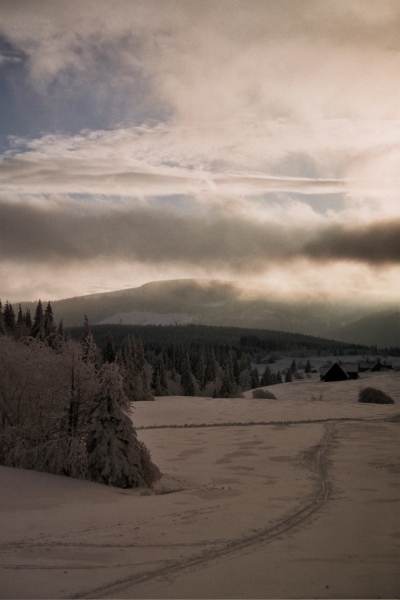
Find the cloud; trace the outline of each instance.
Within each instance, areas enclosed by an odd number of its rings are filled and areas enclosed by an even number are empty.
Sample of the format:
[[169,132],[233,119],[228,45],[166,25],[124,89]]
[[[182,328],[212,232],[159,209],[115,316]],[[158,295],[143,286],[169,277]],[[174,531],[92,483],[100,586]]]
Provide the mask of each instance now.
[[29,153],[0,161],[0,188],[4,191],[12,190],[19,194],[31,193],[36,189],[41,193],[49,193],[60,192],[65,193],[116,194],[130,197],[135,196],[181,194],[205,194],[258,195],[270,192],[295,192],[302,194],[338,193],[346,189],[345,183],[338,180],[330,180],[295,177],[278,177],[250,174],[217,174],[203,170],[198,170],[147,164],[129,165],[117,160],[107,161],[103,158],[78,160],[78,157],[57,157],[50,160],[46,157]]
[[333,226],[315,234],[315,238],[305,245],[304,254],[313,260],[324,261],[340,261],[347,260],[367,263],[374,267],[384,264],[400,264],[400,221],[391,221],[370,224],[366,226],[348,227]]
[[106,206],[102,205],[86,208],[60,200],[46,205],[34,203],[27,204],[4,202],[0,204],[0,253],[5,260],[20,260],[59,264],[100,259],[107,262],[115,260],[151,265],[172,264],[189,267],[195,266],[239,274],[260,272],[271,264],[288,262],[305,257],[313,262],[354,261],[370,265],[400,264],[400,221],[352,227],[322,225],[307,228],[293,220],[288,223],[255,219],[217,209],[203,209],[197,206],[188,214],[168,208],[136,204],[130,207]]
[[[398,0],[335,0],[202,0],[113,0],[60,1],[20,0],[3,4],[0,31],[6,41],[0,49],[6,96],[4,119],[12,127],[29,121],[26,133],[18,126],[7,153],[0,157],[1,249],[11,271],[25,277],[24,265],[41,264],[41,286],[53,278],[55,287],[60,263],[72,273],[68,285],[91,278],[90,267],[102,281],[115,281],[118,268],[121,280],[134,272],[141,281],[175,274],[198,275],[203,271],[265,280],[269,272],[280,289],[295,290],[297,277],[305,288],[322,289],[335,265],[351,282],[353,260],[363,277],[378,265],[385,274],[398,265],[397,225],[400,215],[398,99],[400,95],[398,72],[400,12]],[[23,64],[3,61],[8,57],[20,58]],[[331,281],[341,280],[336,271]],[[295,273],[301,262],[302,274]]]

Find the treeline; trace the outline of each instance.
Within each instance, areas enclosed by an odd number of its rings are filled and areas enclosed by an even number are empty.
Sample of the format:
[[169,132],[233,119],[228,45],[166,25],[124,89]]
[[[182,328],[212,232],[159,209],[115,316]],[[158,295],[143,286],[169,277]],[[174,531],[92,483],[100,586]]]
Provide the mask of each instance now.
[[[132,335],[136,338],[141,338],[145,350],[150,346],[158,345],[164,347],[169,344],[188,344],[199,347],[223,347],[235,349],[237,353],[248,352],[255,358],[261,357],[267,353],[277,352],[304,357],[311,355],[335,355],[339,356],[343,354],[378,353],[376,348],[336,341],[302,334],[272,330],[190,324],[186,325],[92,325],[92,331],[94,338],[99,346],[103,344],[108,333],[112,334],[115,343],[118,347],[127,335]],[[82,332],[82,327],[73,327],[69,329],[73,338],[79,338]]]
[[0,307],[0,464],[66,475],[121,487],[152,486],[160,474],[144,444],[139,441],[129,415],[130,401],[133,397],[132,388],[144,399],[151,399],[149,366],[146,362],[140,344],[129,338],[112,361],[95,343],[86,318],[81,340],[74,340],[63,330],[62,323],[55,325],[50,302],[44,311],[40,300],[33,318],[19,310],[17,317],[8,301],[4,308]]
[[[151,370],[151,391],[154,396],[175,395],[218,397],[240,396],[243,391],[263,386],[289,381],[298,376],[297,368],[291,368],[282,373],[273,369],[274,355],[281,354],[296,354],[300,356],[351,353],[365,352],[367,348],[319,338],[286,332],[196,325],[158,326],[102,325],[96,325],[91,328],[94,338],[110,361],[117,360],[120,352],[124,349],[128,340],[138,340]],[[255,363],[266,362],[266,354],[269,362],[260,378]],[[78,339],[82,334],[82,328],[70,328],[71,335]]]

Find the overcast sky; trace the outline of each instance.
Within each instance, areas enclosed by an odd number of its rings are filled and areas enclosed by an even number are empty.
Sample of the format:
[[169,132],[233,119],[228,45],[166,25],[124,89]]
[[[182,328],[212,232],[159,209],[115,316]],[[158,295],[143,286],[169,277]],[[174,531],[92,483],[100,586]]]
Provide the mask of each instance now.
[[154,280],[188,277],[225,279],[290,298],[361,298],[365,303],[398,302],[400,291],[400,5],[398,0],[25,0],[0,0],[0,296],[3,301],[53,299],[132,287]]

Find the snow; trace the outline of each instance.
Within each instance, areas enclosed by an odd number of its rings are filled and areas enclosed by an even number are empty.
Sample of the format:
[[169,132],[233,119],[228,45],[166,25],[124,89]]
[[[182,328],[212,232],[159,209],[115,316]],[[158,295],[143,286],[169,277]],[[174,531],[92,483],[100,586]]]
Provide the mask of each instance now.
[[[174,397],[157,398],[155,402],[136,402],[132,417],[140,439],[146,444],[164,475],[153,491],[142,489],[127,490],[36,472],[0,467],[1,552],[0,598],[201,598],[398,597],[400,590],[398,573],[400,524],[398,505],[400,480],[399,423],[384,420],[399,413],[400,393],[399,372],[364,374],[359,380],[333,383],[320,382],[317,378],[272,387],[277,400],[252,399],[248,392],[245,398],[223,399]],[[395,405],[366,405],[356,402],[359,388],[374,386],[393,396]]]
[[97,323],[98,325],[111,324],[134,325],[166,325],[187,324],[193,321],[194,317],[190,316],[185,313],[160,313],[135,310],[127,313],[119,312],[102,320]]

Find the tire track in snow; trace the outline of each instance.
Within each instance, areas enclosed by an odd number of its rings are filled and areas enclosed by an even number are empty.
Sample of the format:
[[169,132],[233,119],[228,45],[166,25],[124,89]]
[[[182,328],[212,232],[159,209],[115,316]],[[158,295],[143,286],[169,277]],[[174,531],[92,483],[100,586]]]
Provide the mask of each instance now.
[[[166,429],[214,428],[223,427],[238,427],[261,426],[286,425],[307,424],[318,424],[344,422],[366,422],[387,421],[389,417],[383,417],[379,418],[373,416],[371,417],[337,417],[316,419],[298,420],[274,421],[223,422],[217,423],[182,424],[182,425],[173,424],[167,425],[157,425],[141,426],[135,427],[136,431],[143,430]],[[396,414],[393,418],[399,418]]]
[[83,591],[67,597],[71,599],[86,598],[99,598],[112,597],[116,593],[122,592],[136,585],[159,578],[165,578],[185,570],[199,567],[213,560],[241,551],[248,549],[257,544],[269,542],[305,522],[326,504],[331,494],[331,485],[328,474],[328,456],[331,446],[336,434],[336,428],[334,424],[326,424],[325,432],[319,444],[302,454],[302,464],[310,469],[316,478],[317,489],[312,499],[301,505],[289,515],[283,518],[274,525],[265,527],[249,535],[234,539],[217,548],[212,548],[186,558],[168,561],[161,568],[138,573],[90,590]]

